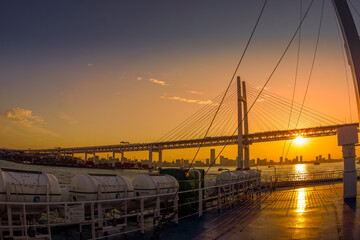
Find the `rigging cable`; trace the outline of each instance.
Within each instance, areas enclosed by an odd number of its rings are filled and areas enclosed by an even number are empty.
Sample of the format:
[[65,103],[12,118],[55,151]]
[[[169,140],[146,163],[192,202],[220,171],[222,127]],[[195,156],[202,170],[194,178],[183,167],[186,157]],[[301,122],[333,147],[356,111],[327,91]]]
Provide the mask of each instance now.
[[[194,157],[188,169],[189,171],[204,142],[211,127],[224,100],[236,74],[245,55],[256,30],[259,22],[264,11],[266,4],[268,0],[265,0],[261,10],[254,27],[246,45],[241,57],[236,67],[232,77],[229,84],[219,105],[206,132],[202,142],[201,143],[196,152]],[[159,233],[161,224],[165,219],[165,217],[168,211],[168,208],[167,208],[159,222],[156,228],[155,232]],[[174,195],[174,199],[177,194],[179,190],[179,188],[178,187],[176,194]],[[157,234],[154,233],[153,238],[154,239],[156,238]]]
[[[296,90],[296,86],[298,74],[299,62],[300,57],[301,41],[301,28],[300,26],[299,33],[298,46],[297,53],[296,68],[295,72],[294,85],[292,94],[292,98],[290,110],[288,122],[287,131],[290,127],[290,125],[292,113],[294,101],[295,94]],[[285,148],[287,141],[285,140],[283,145],[281,157],[283,158]],[[302,0],[300,0],[300,20],[301,22],[302,14]]]
[[[321,30],[323,17],[324,7],[324,0],[322,0],[322,6],[321,10],[320,21],[318,29],[317,37],[316,42],[315,49],[314,53],[311,67],[309,77],[306,88],[302,103],[298,118],[297,122],[295,126],[295,130],[297,127],[299,122],[303,109],[307,95],[310,83],[311,80],[314,67],[317,54],[319,41],[320,37]],[[287,150],[286,156],[286,158],[288,154],[291,147],[292,141],[291,141]]]
[[245,55],[256,30],[263,13],[268,0],[265,0],[261,10],[254,27],[250,36],[248,40],[244,50],[237,65],[230,81],[222,99],[216,111],[204,136],[203,140],[197,150],[193,159],[190,164],[189,168],[187,169],[190,169],[198,154],[200,150],[215,119],[219,111],[230,87],[235,77]]
[[[303,18],[289,42],[282,54],[280,58],[274,68],[261,90],[254,101],[251,105],[247,112],[245,113],[243,118],[239,124],[238,125],[236,130],[234,131],[232,136],[234,136],[235,133],[255,104],[269,82],[272,78],[275,72],[282,61],[292,43],[296,36],[300,28],[310,9],[313,4],[314,0],[312,0]],[[216,157],[212,163],[210,163],[210,165],[204,175],[205,176],[218,158],[223,151],[229,143],[229,140],[227,140],[224,145],[220,152]]]
[[355,7],[351,0],[347,0],[349,1],[351,6],[352,6],[356,13],[359,18],[360,18],[360,14],[359,13]]
[[[343,58],[344,69],[345,73],[347,88],[348,99],[349,107],[350,118],[350,122],[352,122],[352,115],[351,102],[350,95],[349,82],[347,70],[346,64],[346,60],[345,56],[344,49],[341,45],[342,45],[340,29],[340,27],[337,23],[336,25],[338,27],[336,27],[338,35],[339,43],[340,43],[341,51]],[[333,10],[333,16],[335,20],[336,18],[335,13]],[[337,22],[336,19],[335,22]],[[352,5],[351,1],[350,2]]]

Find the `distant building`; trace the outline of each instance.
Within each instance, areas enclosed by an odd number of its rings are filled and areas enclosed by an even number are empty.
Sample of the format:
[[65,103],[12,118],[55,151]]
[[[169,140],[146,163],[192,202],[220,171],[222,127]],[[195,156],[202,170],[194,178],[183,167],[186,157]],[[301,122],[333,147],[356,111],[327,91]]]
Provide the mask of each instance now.
[[212,164],[215,160],[215,149],[210,149],[210,164]]
[[281,155],[280,160],[281,165],[283,162],[283,157]]
[[235,166],[235,160],[231,160],[227,158],[223,157],[225,156],[220,156],[220,165],[223,166]]
[[328,154],[328,160],[331,160],[331,154]]
[[266,158],[264,159],[257,158],[257,165],[266,165],[267,163],[267,159]]
[[210,165],[209,160],[209,158],[207,158],[206,161],[206,165]]
[[251,159],[250,161],[249,159],[249,164],[252,166],[256,165],[255,164],[255,159]]

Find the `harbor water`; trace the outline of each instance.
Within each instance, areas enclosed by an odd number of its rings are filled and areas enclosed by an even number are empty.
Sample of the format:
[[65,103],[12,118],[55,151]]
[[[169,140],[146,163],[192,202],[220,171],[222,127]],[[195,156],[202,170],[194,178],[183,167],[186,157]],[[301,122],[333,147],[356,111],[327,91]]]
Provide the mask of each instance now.
[[[128,177],[130,180],[134,179],[137,175],[141,174],[148,173],[148,170],[142,169],[99,169],[83,168],[61,167],[46,166],[26,164],[17,163],[1,160],[0,159],[0,164],[1,168],[19,169],[24,170],[40,171],[52,174],[56,176],[59,182],[60,186],[69,186],[71,181],[72,177],[78,174],[90,173],[95,174],[117,174]],[[334,163],[321,163],[320,165],[306,164],[278,165],[274,166],[276,167],[277,176],[285,176],[293,174],[300,175],[304,175],[318,172],[331,171],[343,171],[343,162],[336,162]],[[267,166],[259,166],[258,169],[262,171],[262,176],[275,176],[275,169]],[[214,178],[218,174],[219,166],[216,166],[209,169],[208,174],[204,177],[209,178]],[[237,167],[224,167],[223,169],[235,170]],[[201,167],[206,171],[208,170],[208,167]],[[357,170],[360,170],[360,166],[357,165]],[[256,167],[252,167],[252,169],[256,169]]]

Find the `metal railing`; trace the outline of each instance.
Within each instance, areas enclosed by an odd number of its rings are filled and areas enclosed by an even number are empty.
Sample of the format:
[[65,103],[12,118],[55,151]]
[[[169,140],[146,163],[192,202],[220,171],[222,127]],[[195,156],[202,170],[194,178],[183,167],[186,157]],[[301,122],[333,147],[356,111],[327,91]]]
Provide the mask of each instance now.
[[[268,191],[273,184],[271,181],[261,181],[260,177],[239,181],[231,182],[209,187],[201,187],[202,184],[197,184],[198,188],[185,191],[153,195],[133,197],[119,199],[73,202],[49,202],[49,196],[47,193],[47,202],[0,202],[0,212],[1,216],[0,233],[0,238],[22,239],[39,238],[50,239],[55,236],[61,236],[69,231],[72,235],[71,239],[99,239],[117,237],[122,235],[143,234],[148,230],[149,231],[165,222],[173,222],[177,224],[180,219],[196,215],[200,217],[206,212],[216,209],[220,211],[223,206],[233,206],[235,202],[253,197],[256,194],[261,194]],[[199,196],[192,201],[179,203],[179,194],[194,193]],[[190,205],[195,205],[196,209],[187,215],[179,216],[179,209]]]
[[[335,171],[326,171],[311,173],[288,174],[287,175],[277,176],[277,178],[273,177],[275,185],[274,187],[299,187],[320,184],[329,184],[338,183],[342,182],[343,178],[344,171],[342,170],[339,170]],[[358,180],[360,177],[360,170],[356,170],[357,172]]]

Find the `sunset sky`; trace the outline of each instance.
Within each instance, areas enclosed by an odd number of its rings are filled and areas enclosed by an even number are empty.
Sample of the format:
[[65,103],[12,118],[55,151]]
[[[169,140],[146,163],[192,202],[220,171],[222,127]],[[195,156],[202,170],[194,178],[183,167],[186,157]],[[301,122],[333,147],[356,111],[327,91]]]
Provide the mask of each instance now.
[[[261,9],[264,1],[216,1],[195,1],[5,1],[0,3],[0,147],[22,149],[117,144],[123,140],[133,143],[156,141],[224,90],[229,82]],[[343,42],[339,40],[336,18],[330,1],[326,0],[318,52],[305,105],[335,118],[344,123],[358,122],[353,83],[348,65],[344,66]],[[256,32],[238,72],[242,79],[253,86],[262,87],[296,29],[299,19],[299,1],[269,0]],[[302,26],[300,61],[295,100],[301,104],[309,75],[320,17],[321,1],[316,0]],[[294,82],[298,42],[297,37],[266,89],[285,98],[291,99]],[[309,140],[305,145],[292,147],[288,157],[303,155],[305,160],[312,159],[319,154],[326,155],[330,153],[335,157],[341,157],[341,148],[337,147],[336,136]],[[283,146],[282,142],[251,145],[251,158],[257,157],[278,160]],[[192,158],[195,150],[164,151],[163,160],[171,161],[177,158]],[[146,158],[148,153],[126,153],[127,157]],[[235,147],[229,147],[225,152],[226,157],[235,158]],[[203,149],[198,159],[208,158],[209,149]],[[250,132],[261,131],[254,123],[250,122]],[[360,27],[360,17],[352,10],[356,25]],[[310,0],[303,0],[303,14],[309,5]],[[360,1],[353,1],[356,8],[360,10]],[[314,122],[314,127],[322,124]],[[349,82],[349,95],[346,74]]]

